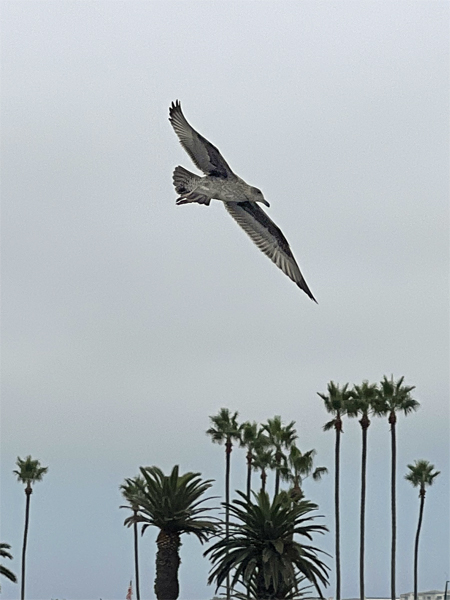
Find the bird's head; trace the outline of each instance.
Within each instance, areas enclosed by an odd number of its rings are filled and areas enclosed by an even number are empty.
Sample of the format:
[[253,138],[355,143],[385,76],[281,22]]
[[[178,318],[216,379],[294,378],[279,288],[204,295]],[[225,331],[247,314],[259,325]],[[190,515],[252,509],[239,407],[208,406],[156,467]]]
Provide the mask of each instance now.
[[259,189],[255,187],[251,187],[251,196],[250,200],[255,202],[259,202],[263,204],[268,207],[271,205],[265,200],[265,199],[262,193]]

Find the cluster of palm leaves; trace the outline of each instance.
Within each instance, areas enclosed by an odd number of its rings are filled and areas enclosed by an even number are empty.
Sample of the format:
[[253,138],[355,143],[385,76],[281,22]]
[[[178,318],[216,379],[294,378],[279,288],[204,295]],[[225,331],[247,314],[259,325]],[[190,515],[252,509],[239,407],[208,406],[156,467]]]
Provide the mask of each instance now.
[[[396,435],[397,413],[402,413],[406,416],[419,409],[419,402],[412,397],[411,393],[416,387],[404,385],[404,376],[395,381],[393,377],[387,378],[385,375],[379,384],[363,381],[361,385],[354,385],[351,389],[348,383],[340,386],[332,381],[327,385],[327,393],[317,393],[324,402],[326,410],[334,417],[323,426],[325,431],[335,429],[335,549],[336,571],[336,600],[341,599],[340,528],[339,487],[340,483],[340,444],[343,427],[343,417],[359,418],[362,433],[361,472],[360,537],[360,599],[365,599],[364,570],[365,536],[366,467],[367,463],[367,437],[371,416],[388,417],[391,436],[391,519],[392,527],[391,550],[391,599],[395,600],[396,596],[395,582],[396,578]],[[422,518],[425,486],[431,485],[439,472],[433,472],[435,466],[426,461],[422,460],[407,466],[411,470],[405,477],[415,486],[420,486],[421,504],[414,556],[414,581],[415,599],[417,600],[417,578],[418,542]]]

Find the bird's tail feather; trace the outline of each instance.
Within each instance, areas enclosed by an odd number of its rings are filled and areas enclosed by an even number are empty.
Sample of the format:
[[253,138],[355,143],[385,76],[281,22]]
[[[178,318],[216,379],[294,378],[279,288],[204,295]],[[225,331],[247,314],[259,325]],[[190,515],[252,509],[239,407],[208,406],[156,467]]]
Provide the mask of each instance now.
[[179,205],[187,203],[197,202],[196,203],[209,205],[210,201],[210,198],[196,191],[197,184],[201,177],[197,176],[181,166],[177,166],[173,173],[173,183],[176,191],[180,196],[175,203]]
[[195,186],[195,184],[200,178],[200,177],[192,173],[183,167],[178,165],[174,170],[173,175],[173,184],[177,193],[180,194],[186,194],[192,191]]

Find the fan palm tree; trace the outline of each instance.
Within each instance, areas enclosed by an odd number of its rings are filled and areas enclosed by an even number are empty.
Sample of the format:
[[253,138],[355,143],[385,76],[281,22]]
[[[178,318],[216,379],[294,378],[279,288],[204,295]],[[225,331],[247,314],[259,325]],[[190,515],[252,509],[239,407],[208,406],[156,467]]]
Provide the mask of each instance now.
[[333,419],[326,423],[323,428],[326,431],[333,429],[335,430],[335,550],[336,572],[336,600],[341,600],[341,579],[340,556],[340,514],[339,497],[340,475],[340,437],[343,432],[342,425],[342,416],[346,413],[348,400],[349,400],[351,393],[348,389],[348,382],[341,387],[330,380],[327,386],[328,394],[317,393],[324,402],[327,412],[333,415]]
[[[241,427],[238,423],[237,419],[238,415],[237,411],[231,414],[228,408],[221,408],[217,415],[209,417],[212,425],[206,432],[212,438],[212,442],[220,444],[225,443],[226,470],[225,471],[225,534],[228,538],[229,528],[229,516],[228,507],[230,500],[230,463],[232,447],[234,441],[239,443],[241,438]],[[229,585],[227,585],[227,600],[230,598]]]
[[362,432],[361,482],[360,521],[360,600],[364,600],[365,596],[365,591],[364,587],[365,581],[364,569],[365,547],[365,512],[366,490],[367,443],[367,435],[370,424],[370,420],[369,416],[372,410],[373,405],[378,395],[378,388],[376,384],[370,384],[366,380],[360,385],[355,385],[351,391],[351,396],[347,408],[347,415],[354,418],[361,417],[359,421]]
[[160,529],[157,539],[156,575],[154,588],[157,600],[176,600],[179,595],[178,571],[180,562],[179,549],[181,544],[180,537],[183,533],[194,534],[201,543],[205,542],[211,534],[216,531],[216,525],[213,520],[203,518],[204,514],[212,509],[200,505],[212,498],[199,499],[212,486],[212,480],[202,481],[199,473],[189,472],[183,475],[179,475],[179,468],[177,464],[168,477],[157,467],[141,467],[140,470],[145,483],[142,489],[139,487],[137,495],[132,501],[138,506],[138,513],[130,516],[125,520],[124,524],[131,527],[135,522],[142,523],[142,535],[149,526],[154,526]]
[[291,448],[288,456],[286,468],[281,470],[281,476],[283,480],[290,482],[293,486],[290,491],[290,495],[294,500],[301,500],[304,496],[302,488],[302,482],[311,475],[314,481],[319,481],[324,474],[328,473],[327,467],[316,467],[314,470],[314,458],[317,452],[313,449],[304,453],[301,452],[298,447],[294,444]]
[[136,596],[138,600],[140,600],[139,569],[138,542],[137,519],[139,508],[138,497],[144,493],[145,481],[140,475],[133,478],[126,478],[125,483],[120,486],[120,489],[124,498],[128,503],[128,505],[119,507],[122,508],[128,508],[132,510],[134,519],[133,525],[134,537],[134,551],[135,573]]
[[[11,582],[16,583],[17,579],[14,573],[13,573],[5,566],[0,564],[0,574],[8,578]],[[4,543],[0,543],[0,558],[8,558],[12,560],[12,555],[8,551],[12,547],[8,544]]]
[[419,492],[420,504],[418,525],[415,539],[414,560],[414,600],[418,600],[418,557],[419,537],[422,523],[426,490],[426,487],[432,485],[435,478],[441,473],[438,471],[434,471],[434,465],[425,460],[416,460],[414,465],[409,464],[408,466],[409,472],[405,475],[405,479],[411,483],[415,487],[419,487]]
[[29,454],[25,459],[17,458],[16,464],[18,468],[12,472],[17,476],[17,480],[25,485],[26,502],[25,517],[24,536],[23,540],[22,557],[21,588],[21,600],[24,600],[25,596],[25,577],[26,555],[26,551],[29,523],[30,498],[33,491],[33,485],[37,482],[41,481],[44,475],[48,472],[48,467],[41,467],[39,460],[33,460]]
[[247,493],[247,498],[250,498],[251,494],[251,486],[252,464],[257,450],[266,448],[268,444],[268,439],[264,434],[262,429],[255,421],[251,422],[247,421],[241,425],[241,432],[240,445],[247,449],[246,459],[247,461],[247,483],[246,487]]
[[298,437],[294,426],[296,421],[292,421],[285,426],[282,423],[281,416],[277,415],[272,419],[268,419],[266,424],[263,424],[262,428],[267,434],[269,445],[273,447],[276,474],[275,481],[275,496],[279,491],[280,480],[281,474],[280,469],[286,460],[283,450],[289,450],[292,445]]
[[229,538],[222,538],[206,551],[204,555],[209,555],[212,563],[208,584],[215,582],[217,590],[228,576],[232,574],[232,589],[240,584],[258,600],[287,598],[295,596],[299,574],[316,587],[321,598],[320,584],[328,585],[328,567],[320,560],[319,555],[322,551],[308,543],[297,542],[294,538],[297,534],[311,541],[314,533],[323,533],[327,530],[325,526],[313,524],[314,517],[310,514],[317,509],[316,505],[303,500],[297,503],[287,503],[283,494],[274,497],[271,503],[266,492],[261,491],[257,494],[253,494],[255,501],[248,500],[243,492],[238,492],[240,498],[233,501],[230,511],[234,520],[231,525],[231,534]]
[[374,413],[378,416],[388,416],[388,421],[390,425],[391,437],[391,522],[392,526],[391,549],[391,600],[396,600],[396,486],[396,432],[397,412],[403,412],[406,416],[419,408],[419,402],[412,398],[411,393],[415,386],[407,386],[403,385],[404,377],[400,377],[395,383],[392,375],[389,380],[385,375],[380,384],[377,398],[373,405],[374,409]]
[[274,468],[275,464],[274,459],[273,450],[266,445],[255,446],[253,455],[252,466],[253,470],[261,472],[260,476],[261,480],[261,491],[265,491],[266,487],[267,473],[267,469]]

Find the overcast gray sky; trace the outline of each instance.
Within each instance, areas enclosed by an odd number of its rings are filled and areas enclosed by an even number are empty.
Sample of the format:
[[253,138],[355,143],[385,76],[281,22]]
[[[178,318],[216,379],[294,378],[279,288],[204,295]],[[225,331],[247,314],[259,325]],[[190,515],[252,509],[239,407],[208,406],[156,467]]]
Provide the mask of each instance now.
[[[306,494],[317,503],[331,532],[317,543],[333,554],[333,434],[321,431],[328,418],[317,395],[331,381],[357,383],[404,375],[422,406],[417,414],[398,420],[398,594],[412,590],[413,543],[418,511],[418,494],[403,478],[407,463],[424,457],[442,472],[427,496],[420,555],[420,589],[442,589],[449,576],[449,520],[448,89],[448,2],[64,2],[2,2],[2,180],[3,214],[2,541],[11,543],[14,560],[8,565],[19,575],[25,496],[12,474],[17,456],[38,458],[50,470],[32,496],[27,589],[29,599],[123,599],[133,570],[132,532],[124,527],[119,485],[142,465],[157,465],[167,471],[175,464],[217,480],[213,493],[222,493],[224,451],[207,439],[208,418],[223,406],[239,411],[240,418],[261,421],[278,414],[297,423],[301,450],[317,449],[317,465],[327,465],[331,473],[320,483],[306,482]],[[315,305],[253,245],[216,200],[209,206],[176,206],[171,172],[178,163],[195,170],[167,121],[169,103],[179,98],[190,123],[220,149],[234,171],[261,190],[272,206],[267,212],[282,229],[319,304]],[[389,512],[389,427],[378,418],[369,431],[366,595],[389,596],[390,517]],[[342,448],[342,597],[358,596],[358,537],[360,429],[357,421],[346,424]],[[183,539],[180,598],[205,600],[214,594],[205,582],[209,565],[197,540]],[[141,542],[142,597],[152,598],[156,531],[147,531]],[[244,451],[233,451],[233,488],[244,488]],[[2,598],[18,599],[19,587],[3,580]],[[334,596],[334,575],[326,595]]]

